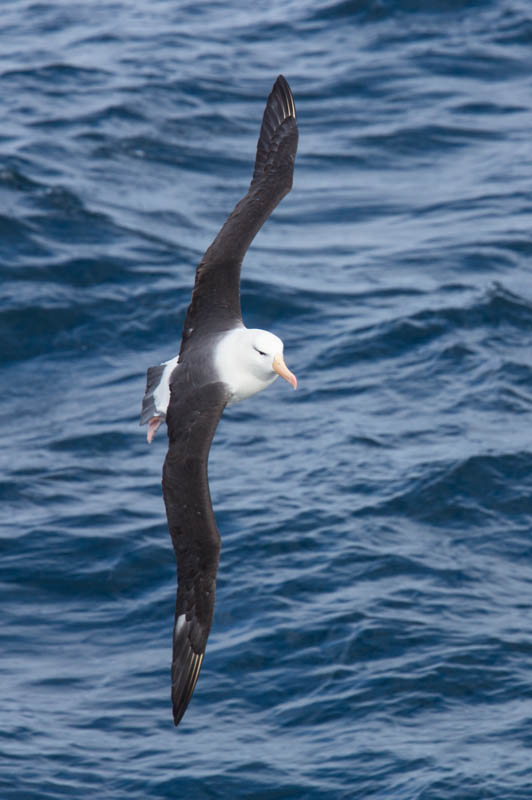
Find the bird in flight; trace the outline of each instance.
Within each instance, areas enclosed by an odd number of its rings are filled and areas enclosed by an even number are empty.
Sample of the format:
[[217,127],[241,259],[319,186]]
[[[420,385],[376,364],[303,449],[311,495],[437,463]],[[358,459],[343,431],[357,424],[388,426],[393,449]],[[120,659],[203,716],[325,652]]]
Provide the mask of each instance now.
[[197,267],[194,288],[185,319],[179,355],[147,370],[147,384],[142,406],[141,424],[148,424],[147,440],[151,443],[160,424],[166,419],[169,445],[163,468],[162,487],[169,529],[176,557],[178,582],[174,625],[171,675],[174,724],[178,725],[188,705],[197,682],[213,617],[220,548],[220,538],[211,503],[208,481],[207,462],[212,439],[225,407],[265,389],[280,375],[295,389],[298,382],[283,360],[283,341],[268,331],[245,328],[242,319],[240,297],[240,272],[243,259],[254,237],[280,201],[291,190],[298,135],[294,100],[287,80],[279,75],[267,100],[259,136],[253,175],[248,191],[237,204]]

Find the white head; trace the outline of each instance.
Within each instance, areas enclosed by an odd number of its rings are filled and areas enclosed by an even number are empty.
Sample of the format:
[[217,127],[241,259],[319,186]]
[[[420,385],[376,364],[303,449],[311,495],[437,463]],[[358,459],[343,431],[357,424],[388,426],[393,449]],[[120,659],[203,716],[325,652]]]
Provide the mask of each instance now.
[[231,404],[246,398],[264,389],[280,375],[296,389],[297,380],[285,365],[283,357],[284,344],[277,336],[264,330],[241,327],[225,334],[218,344],[215,355],[215,363],[221,380],[231,387]]

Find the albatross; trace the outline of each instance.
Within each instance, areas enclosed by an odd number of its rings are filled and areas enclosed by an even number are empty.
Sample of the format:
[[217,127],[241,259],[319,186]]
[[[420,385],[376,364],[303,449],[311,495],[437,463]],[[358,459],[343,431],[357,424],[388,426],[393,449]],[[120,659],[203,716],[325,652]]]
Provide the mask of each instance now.
[[295,389],[298,382],[283,360],[283,341],[271,332],[245,328],[242,319],[240,297],[240,272],[243,259],[254,237],[280,201],[291,189],[298,134],[294,101],[289,85],[283,76],[279,75],[268,97],[258,140],[253,176],[247,193],[237,204],[197,267],[192,297],[185,318],[179,355],[148,370],[140,424],[148,424],[147,438],[150,443],[162,422],[166,420],[169,444],[162,475],[162,486],[168,524],[177,562],[177,590],[171,672],[173,721],[177,726],[186,710],[197,682],[214,614],[216,580],[221,542],[211,503],[207,469],[208,455],[214,434],[225,407],[259,393],[280,376]]

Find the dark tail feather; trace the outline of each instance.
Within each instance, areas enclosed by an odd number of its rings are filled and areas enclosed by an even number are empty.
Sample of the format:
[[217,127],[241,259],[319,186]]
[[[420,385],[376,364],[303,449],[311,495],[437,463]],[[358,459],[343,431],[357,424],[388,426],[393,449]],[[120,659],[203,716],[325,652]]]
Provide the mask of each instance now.
[[147,371],[147,375],[146,388],[142,403],[142,409],[140,421],[140,425],[148,423],[153,416],[161,416],[161,412],[156,409],[153,395],[160,382],[163,372],[167,364],[160,364],[160,365],[149,367]]

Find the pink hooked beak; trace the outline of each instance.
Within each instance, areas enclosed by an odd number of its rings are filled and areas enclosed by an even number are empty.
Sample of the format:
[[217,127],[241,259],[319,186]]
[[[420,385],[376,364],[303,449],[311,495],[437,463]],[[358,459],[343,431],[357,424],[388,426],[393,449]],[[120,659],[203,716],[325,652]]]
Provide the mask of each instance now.
[[272,366],[274,371],[284,379],[295,389],[297,388],[297,379],[295,375],[288,369],[284,361],[283,357],[281,353],[277,353],[274,357]]

